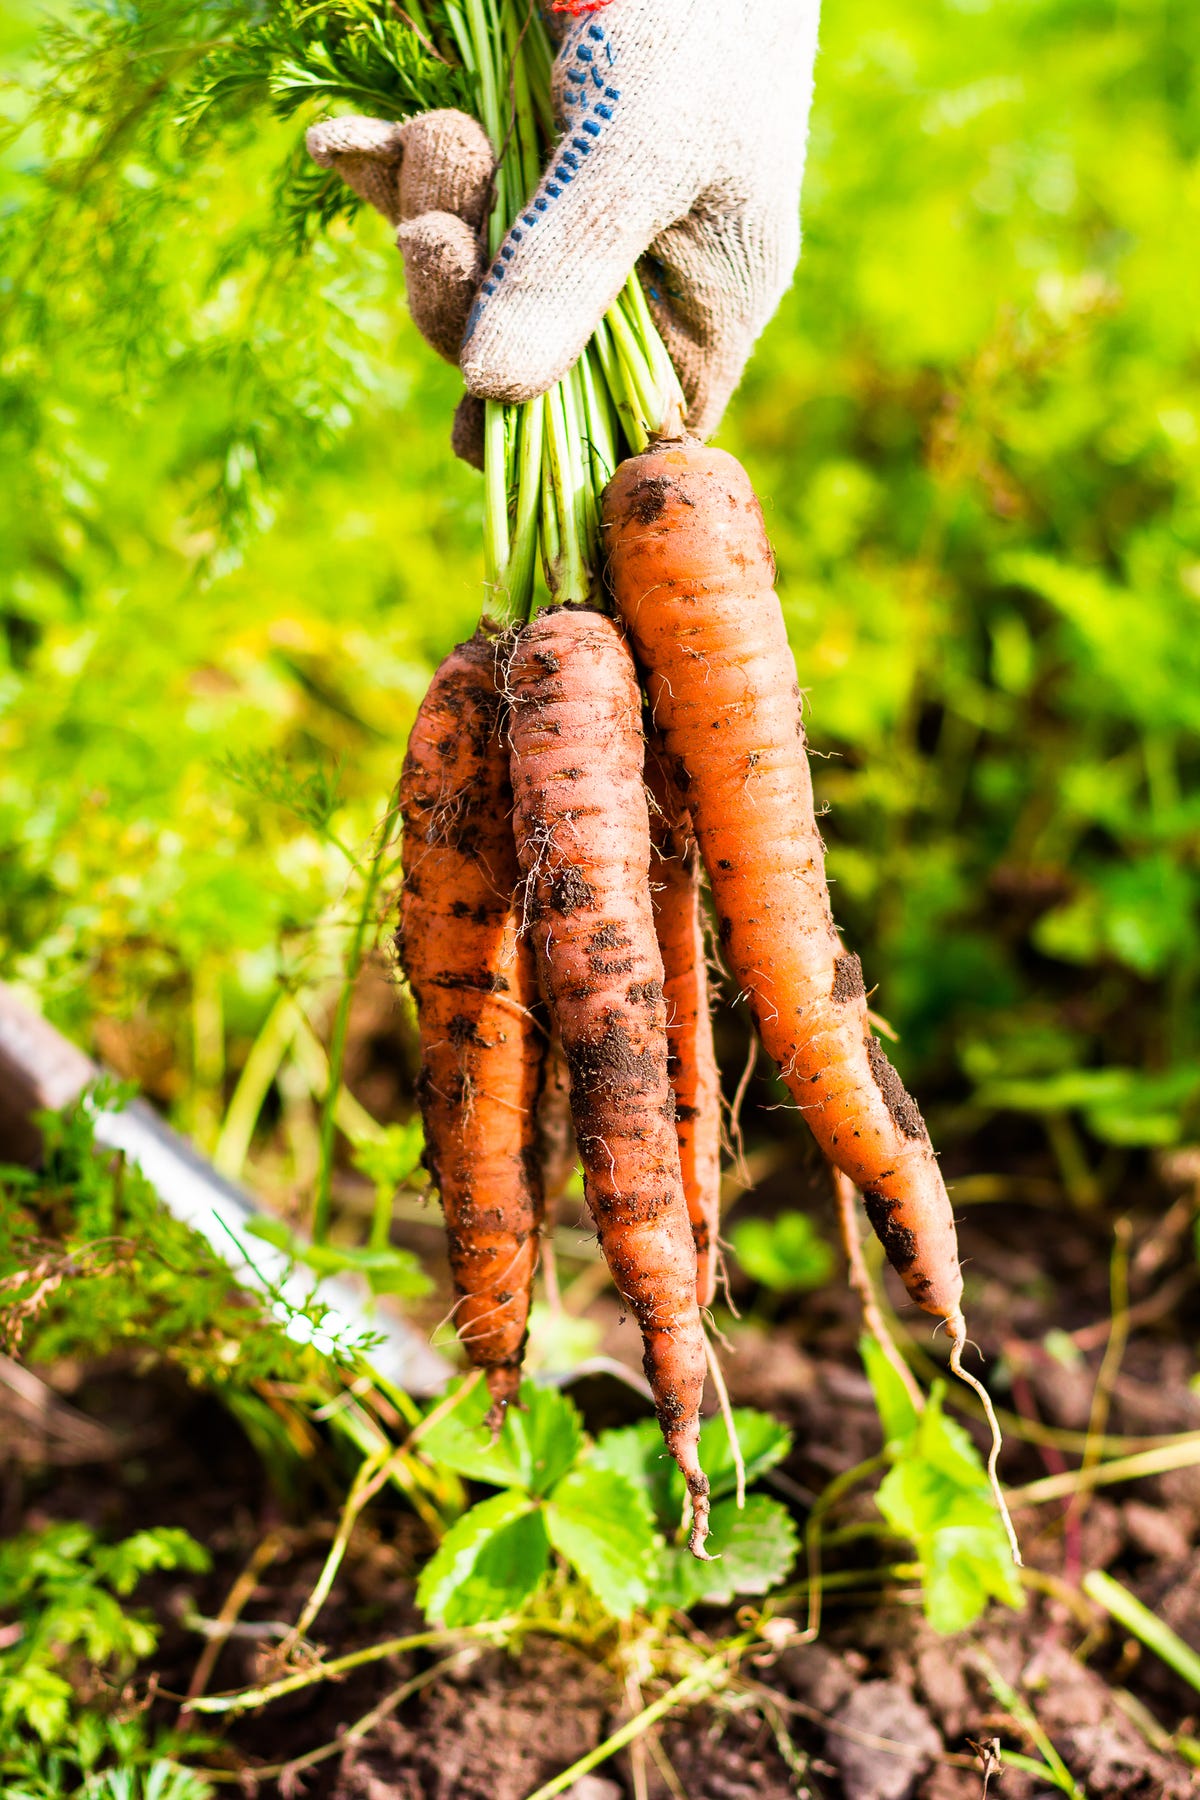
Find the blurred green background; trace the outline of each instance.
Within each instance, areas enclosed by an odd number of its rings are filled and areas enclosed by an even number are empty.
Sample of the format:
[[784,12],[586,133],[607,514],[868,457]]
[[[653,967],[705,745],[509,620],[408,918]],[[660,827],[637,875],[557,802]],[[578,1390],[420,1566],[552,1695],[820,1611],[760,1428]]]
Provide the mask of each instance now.
[[[827,0],[804,206],[805,250],[795,286],[763,340],[719,439],[746,462],[766,507],[808,718],[837,914],[898,1037],[894,1058],[928,1106],[951,1168],[1014,1162],[1050,1147],[1078,1198],[1124,1180],[1142,1147],[1180,1142],[1200,1124],[1200,870],[1200,8],[1186,0]],[[0,29],[10,131],[0,159],[0,967],[78,1039],[126,1065],[211,1149],[239,1073],[285,984],[323,1032],[361,888],[359,856],[381,816],[428,673],[479,613],[481,485],[446,444],[459,384],[409,329],[385,227],[365,215],[292,255],[273,216],[273,173],[303,127],[259,116],[200,139],[174,130],[167,101],[228,9],[196,3],[58,7],[53,68],[37,63],[34,7],[9,0]],[[284,1187],[301,1179],[305,1140],[293,1132],[271,1166]]]

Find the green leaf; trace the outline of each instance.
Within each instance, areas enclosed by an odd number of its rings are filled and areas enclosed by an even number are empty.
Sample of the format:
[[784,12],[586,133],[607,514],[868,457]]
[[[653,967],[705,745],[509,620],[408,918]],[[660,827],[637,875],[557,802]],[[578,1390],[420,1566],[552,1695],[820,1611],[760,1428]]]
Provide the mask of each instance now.
[[549,1565],[549,1547],[543,1514],[526,1494],[509,1490],[479,1503],[453,1525],[422,1572],[417,1589],[417,1602],[431,1620],[451,1627],[502,1618],[520,1607],[541,1582]]
[[0,1696],[0,1716],[7,1722],[25,1723],[46,1744],[52,1743],[65,1729],[73,1693],[70,1683],[44,1666],[35,1663],[7,1678]]
[[738,1595],[763,1595],[785,1581],[794,1563],[799,1542],[795,1523],[783,1504],[766,1495],[751,1495],[740,1512],[733,1500],[723,1500],[712,1508],[709,1547],[715,1560],[705,1563],[693,1557],[685,1546],[668,1545],[661,1552],[659,1573],[653,1591],[653,1603],[683,1610],[700,1603],[727,1605]]
[[990,1497],[977,1493],[965,1492],[962,1487],[909,1449],[902,1460],[888,1472],[877,1491],[876,1502],[881,1513],[898,1534],[920,1544],[936,1532],[953,1524],[986,1525],[991,1511]]
[[433,1282],[413,1253],[399,1249],[389,1252],[389,1260],[364,1270],[371,1292],[376,1295],[392,1294],[406,1299],[422,1298],[433,1290]]
[[[686,1505],[686,1485],[665,1447],[656,1421],[646,1419],[635,1426],[604,1432],[588,1455],[589,1464],[619,1472],[647,1495],[660,1528],[671,1538],[678,1531]],[[753,1408],[734,1409],[734,1418],[749,1485],[786,1456],[793,1442],[789,1430],[769,1415]],[[735,1491],[736,1476],[727,1426],[720,1413],[702,1423],[699,1448],[700,1464],[709,1478],[713,1499]]]
[[771,1220],[752,1218],[736,1222],[730,1234],[732,1247],[741,1266],[750,1277],[773,1291],[782,1293],[807,1291],[821,1286],[830,1278],[835,1261],[832,1249],[820,1236],[811,1218],[805,1213],[790,1210]]
[[293,1258],[297,1253],[297,1242],[291,1229],[283,1219],[265,1214],[252,1216],[244,1228],[247,1234],[272,1245]]
[[120,1595],[130,1594],[143,1574],[156,1570],[182,1569],[203,1574],[211,1567],[211,1556],[205,1548],[183,1529],[172,1527],[157,1527],[139,1532],[116,1544],[97,1549],[93,1557],[97,1578],[104,1581]]
[[[745,1467],[745,1479],[748,1487],[786,1457],[792,1446],[792,1435],[788,1428],[768,1414],[752,1408],[735,1408],[733,1420]],[[701,1464],[709,1479],[713,1500],[736,1490],[736,1472],[725,1418],[719,1413],[701,1425],[699,1452]],[[683,1480],[672,1464],[674,1490],[682,1507],[685,1490]]]
[[633,1426],[603,1431],[588,1454],[588,1465],[617,1472],[643,1492],[649,1500],[655,1517],[663,1527],[673,1534],[680,1524],[681,1504],[673,1498],[672,1477],[677,1473],[673,1461],[665,1448],[660,1429],[654,1419],[640,1421]]
[[995,1507],[981,1459],[968,1433],[942,1412],[943,1384],[937,1383],[925,1411],[908,1434],[888,1446],[894,1462],[875,1496],[879,1511],[898,1534],[913,1541],[924,1569],[926,1615],[938,1631],[961,1630],[979,1616],[991,1596],[1019,1610],[1024,1598],[1004,1529]]
[[1019,1611],[1024,1605],[1021,1583],[1006,1542],[989,1523],[985,1526],[944,1526],[921,1545],[924,1574],[924,1599],[926,1616],[936,1631],[949,1634],[967,1629],[982,1613],[991,1597]]
[[652,1514],[646,1496],[624,1476],[594,1466],[571,1471],[554,1489],[544,1511],[550,1542],[584,1579],[607,1610],[616,1618],[628,1618],[634,1609],[646,1603],[656,1568],[656,1544]]
[[859,1349],[873,1393],[883,1432],[885,1444],[891,1444],[907,1437],[917,1427],[918,1415],[905,1385],[873,1337],[864,1333],[859,1342]]
[[420,1297],[431,1291],[432,1283],[413,1253],[400,1248],[343,1247],[319,1246],[294,1241],[292,1251],[296,1260],[320,1276],[348,1272],[363,1275],[374,1293],[393,1293],[412,1298]]
[[364,1139],[353,1147],[352,1164],[369,1179],[377,1190],[391,1191],[407,1181],[419,1165],[424,1150],[424,1133],[419,1115],[409,1121],[385,1127],[380,1137]]
[[[407,1298],[421,1298],[432,1290],[432,1282],[413,1253],[398,1247],[347,1246],[312,1243],[296,1235],[282,1219],[258,1214],[245,1227],[248,1234],[273,1245],[300,1266],[306,1267],[320,1278],[347,1272],[364,1276],[374,1294],[394,1294]],[[376,1143],[359,1149],[381,1149]]]
[[539,1494],[546,1493],[575,1461],[583,1444],[582,1422],[575,1406],[559,1391],[525,1382],[521,1386],[518,1406],[509,1406],[499,1438],[493,1445],[483,1421],[491,1402],[481,1381],[452,1412],[445,1415],[420,1441],[420,1450],[428,1459],[466,1477],[500,1486],[519,1486]]
[[510,1437],[526,1485],[537,1495],[546,1495],[579,1458],[584,1439],[582,1420],[576,1407],[560,1390],[523,1383],[518,1407],[509,1407],[504,1432]]

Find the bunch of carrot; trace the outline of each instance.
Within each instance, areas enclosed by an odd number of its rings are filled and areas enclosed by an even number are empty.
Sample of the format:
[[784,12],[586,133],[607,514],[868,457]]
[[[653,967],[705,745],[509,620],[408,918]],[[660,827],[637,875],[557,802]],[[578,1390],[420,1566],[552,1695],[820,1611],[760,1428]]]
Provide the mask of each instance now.
[[965,1342],[954,1218],[922,1118],[869,1027],[861,965],[844,949],[831,918],[795,678],[760,510],[743,472],[727,454],[678,438],[624,461],[605,494],[603,518],[608,586],[615,613],[552,604],[515,630],[481,630],[442,664],[417,718],[400,789],[405,842],[400,955],[419,1008],[428,1162],[445,1204],[463,1344],[487,1377],[498,1421],[517,1387],[543,1203],[538,1114],[552,1035],[561,1043],[587,1200],[614,1280],[638,1321],[662,1430],[693,1495],[693,1549],[704,1543],[707,1487],[695,1455],[706,1358],[701,1311],[715,1295],[721,1099],[710,1024],[700,867],[711,884],[720,948],[765,1044],[827,1157],[863,1190],[869,1217],[914,1300],[946,1323],[956,1354]]
[[[760,506],[736,461],[685,436],[679,386],[634,278],[562,384],[523,408],[488,407],[485,431],[486,541],[491,616],[439,668],[415,724],[401,781],[404,880],[398,948],[419,1013],[427,1160],[445,1210],[461,1338],[473,1364],[485,1372],[497,1428],[516,1391],[548,1189],[561,1186],[564,1088],[592,1216],[616,1285],[638,1322],[661,1429],[692,1496],[691,1549],[705,1555],[709,1490],[696,1453],[708,1348],[701,1317],[717,1283],[720,1095],[710,1016],[702,878],[710,885],[720,953],[782,1078],[830,1162],[862,1190],[871,1222],[916,1304],[946,1323],[956,1367],[966,1343],[954,1218],[923,1120],[870,1028],[861,964],[842,944],[831,916],[795,676]],[[477,79],[480,115],[499,153],[492,249],[534,184],[553,125],[548,103],[549,51],[537,18],[500,0],[444,7],[458,53]]]

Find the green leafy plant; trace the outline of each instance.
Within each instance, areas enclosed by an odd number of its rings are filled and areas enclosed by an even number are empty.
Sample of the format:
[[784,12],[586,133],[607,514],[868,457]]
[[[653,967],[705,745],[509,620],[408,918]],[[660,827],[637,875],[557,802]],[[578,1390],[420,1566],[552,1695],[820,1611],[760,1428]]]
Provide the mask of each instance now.
[[[684,1508],[684,1485],[676,1467],[664,1458],[660,1436],[653,1420],[601,1434],[591,1455],[593,1464],[624,1476],[648,1498],[661,1544],[652,1594],[653,1603],[683,1609],[702,1603],[727,1604],[737,1595],[764,1595],[786,1578],[796,1557],[797,1535],[791,1516],[780,1502],[764,1494],[749,1494],[742,1509],[736,1504],[737,1470],[726,1421],[720,1415],[703,1422],[699,1450],[712,1492],[711,1533],[714,1561],[697,1562],[677,1540]],[[750,1409],[735,1409],[733,1419],[749,1485],[785,1458],[791,1446],[791,1434],[769,1415]]]
[[88,1524],[70,1520],[0,1543],[0,1614],[7,1620],[0,1643],[0,1766],[9,1800],[80,1793],[109,1800],[202,1800],[210,1788],[171,1759],[181,1742],[150,1727],[135,1697],[123,1697],[123,1687],[139,1662],[153,1654],[160,1630],[150,1613],[123,1604],[148,1572],[164,1570],[201,1574],[209,1568],[208,1552],[182,1529],[158,1526],[112,1544],[102,1543]]
[[798,1211],[787,1211],[770,1220],[749,1218],[735,1222],[729,1234],[735,1256],[746,1274],[774,1293],[804,1292],[822,1286],[832,1275],[835,1265],[834,1252],[821,1236],[809,1215]]
[[879,1411],[889,1468],[874,1498],[889,1527],[915,1545],[922,1567],[925,1615],[938,1632],[955,1633],[974,1623],[992,1597],[1019,1611],[1024,1603],[1020,1581],[979,1454],[965,1430],[943,1412],[944,1383],[936,1383],[924,1409],[918,1412],[898,1376],[873,1340],[865,1337],[860,1347]]
[[320,1334],[331,1364],[353,1369],[369,1340],[346,1341],[324,1330],[329,1309],[316,1297],[299,1309],[275,1291],[267,1306],[238,1287],[227,1266],[195,1232],[168,1213],[143,1175],[120,1156],[96,1148],[93,1132],[94,1109],[121,1104],[121,1091],[102,1084],[68,1110],[40,1115],[45,1165],[38,1175],[21,1168],[0,1168],[0,1333],[33,1362],[73,1355],[95,1358],[126,1349],[157,1357],[181,1370],[190,1379],[247,1400],[261,1381],[310,1382],[325,1372],[322,1359],[288,1336],[288,1325],[303,1321],[298,1337]]
[[[476,1504],[453,1525],[421,1575],[417,1599],[430,1617],[450,1626],[510,1616],[534,1595],[550,1572],[554,1554],[583,1580],[605,1613],[627,1619],[635,1610],[729,1601],[735,1594],[762,1594],[785,1576],[796,1554],[796,1531],[784,1508],[767,1497],[752,1494],[741,1512],[730,1498],[737,1476],[723,1420],[709,1421],[701,1431],[701,1452],[713,1491],[712,1538],[721,1559],[698,1564],[676,1540],[684,1513],[685,1489],[673,1464],[665,1467],[660,1434],[652,1421],[603,1434],[589,1445],[577,1410],[561,1392],[525,1383],[519,1408],[510,1408],[498,1441],[492,1446],[483,1425],[487,1396],[475,1389],[422,1437],[422,1454],[467,1478],[502,1490]],[[787,1454],[788,1434],[762,1413],[736,1414],[749,1479],[754,1479]]]

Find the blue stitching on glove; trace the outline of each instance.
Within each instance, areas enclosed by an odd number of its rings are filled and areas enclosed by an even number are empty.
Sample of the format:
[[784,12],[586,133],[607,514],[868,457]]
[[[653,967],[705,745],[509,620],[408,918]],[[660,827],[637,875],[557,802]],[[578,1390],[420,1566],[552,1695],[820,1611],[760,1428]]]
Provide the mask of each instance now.
[[[529,210],[521,216],[525,225],[532,228],[549,209],[550,201],[560,198],[564,187],[572,182],[580,165],[576,150],[583,156],[590,155],[603,131],[598,119],[609,122],[614,118],[613,106],[603,102],[620,102],[621,90],[606,83],[595,64],[595,51],[581,40],[575,47],[575,59],[585,65],[583,70],[573,68],[566,70],[566,81],[574,86],[563,91],[563,107],[585,102],[588,77],[604,97],[590,108],[597,118],[584,118],[578,122],[578,129],[587,136],[572,137],[570,150],[562,149],[553,170],[554,180],[546,180],[543,192],[536,197]],[[515,254],[514,245],[522,241],[524,234],[518,225],[513,225],[472,306],[464,333],[464,348],[468,343],[484,309],[485,297],[493,296]],[[602,45],[610,68],[617,60],[606,30],[594,23],[587,28],[587,36],[596,44]]]

